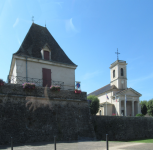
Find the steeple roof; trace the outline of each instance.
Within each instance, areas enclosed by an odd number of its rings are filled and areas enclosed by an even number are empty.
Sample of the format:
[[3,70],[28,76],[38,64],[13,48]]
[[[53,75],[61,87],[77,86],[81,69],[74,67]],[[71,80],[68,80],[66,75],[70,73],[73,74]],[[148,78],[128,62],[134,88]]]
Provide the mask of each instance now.
[[43,27],[34,23],[33,23],[30,28],[26,36],[19,49],[14,55],[26,56],[36,58],[42,59],[41,52],[42,49],[46,43],[47,43],[51,51],[51,61],[58,62],[62,63],[76,66],[68,57],[56,41],[50,33],[46,27]]

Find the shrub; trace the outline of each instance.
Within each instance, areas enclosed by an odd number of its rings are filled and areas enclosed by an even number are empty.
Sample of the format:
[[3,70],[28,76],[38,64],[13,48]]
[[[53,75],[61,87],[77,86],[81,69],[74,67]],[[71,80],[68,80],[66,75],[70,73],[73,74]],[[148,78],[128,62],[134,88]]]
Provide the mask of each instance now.
[[4,84],[4,82],[1,78],[0,80],[0,86],[3,86]]
[[90,110],[91,114],[97,115],[96,114],[98,113],[100,104],[99,105],[99,100],[96,96],[92,95],[91,95],[86,98],[89,100],[91,100],[90,106]]
[[49,88],[53,91],[60,91],[61,87],[57,85],[53,85]]
[[142,114],[136,114],[136,117],[144,117],[144,115]]
[[141,106],[141,113],[144,115],[148,114],[147,113],[147,101],[145,100],[140,102]]
[[35,83],[29,83],[25,82],[27,83],[21,84],[23,85],[23,89],[35,89]]

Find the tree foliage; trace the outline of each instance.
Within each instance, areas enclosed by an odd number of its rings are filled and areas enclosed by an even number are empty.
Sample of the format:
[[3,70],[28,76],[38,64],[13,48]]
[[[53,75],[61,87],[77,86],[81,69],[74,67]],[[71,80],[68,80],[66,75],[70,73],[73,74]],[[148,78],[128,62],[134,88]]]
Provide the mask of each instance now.
[[147,113],[150,115],[148,116],[153,116],[153,99],[152,99],[148,101],[147,104]]
[[100,104],[99,105],[99,100],[96,96],[92,95],[91,95],[86,98],[89,100],[91,100],[90,106],[90,110],[91,114],[95,114],[94,115],[98,113]]
[[147,101],[145,100],[140,102],[141,108],[141,113],[144,115],[148,114],[147,113]]

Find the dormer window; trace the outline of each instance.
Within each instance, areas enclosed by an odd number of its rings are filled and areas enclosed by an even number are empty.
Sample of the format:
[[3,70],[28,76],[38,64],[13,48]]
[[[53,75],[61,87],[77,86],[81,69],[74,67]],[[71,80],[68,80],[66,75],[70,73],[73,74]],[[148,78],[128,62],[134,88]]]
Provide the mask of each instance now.
[[51,60],[51,51],[48,45],[49,44],[45,44],[41,51],[42,59],[47,60]]
[[49,57],[49,51],[44,51],[44,59],[46,60],[50,60]]

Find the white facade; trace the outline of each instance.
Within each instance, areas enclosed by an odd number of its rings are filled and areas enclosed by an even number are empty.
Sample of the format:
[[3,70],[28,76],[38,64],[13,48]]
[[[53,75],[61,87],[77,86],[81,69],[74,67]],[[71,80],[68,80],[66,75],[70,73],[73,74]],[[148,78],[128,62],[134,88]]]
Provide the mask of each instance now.
[[[74,66],[69,65],[65,64],[57,63],[49,61],[47,61],[40,59],[27,58],[27,63],[25,57],[17,56],[14,55],[12,61],[12,63],[9,75],[12,76],[14,76],[25,77],[25,81],[26,81],[26,75],[27,73],[27,77],[32,78],[42,79],[42,68],[51,69],[51,80],[54,81],[59,81],[64,82],[64,90],[70,89],[73,90],[75,89],[75,71],[76,67]],[[13,80],[11,80],[11,83],[13,83]]]
[[[123,89],[127,88],[127,71],[126,67],[127,63],[124,61],[117,60],[117,61],[112,64],[111,63],[110,69],[110,73],[111,85],[115,85],[118,89]],[[123,69],[123,76],[121,76],[121,69]],[[115,71],[115,77],[113,77],[113,71]]]
[[[99,98],[100,102],[100,106],[101,106],[97,115],[100,115],[100,111],[104,113],[101,113],[101,115],[106,115],[113,116],[111,115],[115,114],[119,116],[123,116],[121,115],[128,116],[134,116],[139,113],[141,113],[141,106],[139,102],[139,100],[140,94],[138,93],[134,90],[130,88],[128,88],[119,94],[118,91],[108,91],[107,94],[109,98],[107,101],[106,94],[98,95],[97,97]],[[114,94],[117,93],[116,95]],[[125,97],[126,95],[126,99]],[[106,107],[107,105],[107,109]]]
[[[96,95],[100,101],[100,108],[98,113],[96,114],[99,115],[106,115],[113,116],[111,115],[126,116],[134,116],[139,113],[141,113],[141,106],[139,102],[139,96],[140,98],[141,94],[131,88],[127,88],[127,69],[126,65],[127,65],[126,61],[124,61],[118,60],[111,64],[110,69],[110,84],[107,85],[94,92],[93,92],[88,95]],[[106,98],[106,93],[107,95],[109,99]]]

